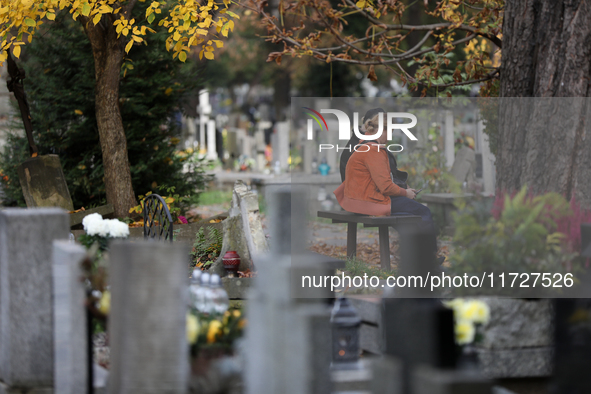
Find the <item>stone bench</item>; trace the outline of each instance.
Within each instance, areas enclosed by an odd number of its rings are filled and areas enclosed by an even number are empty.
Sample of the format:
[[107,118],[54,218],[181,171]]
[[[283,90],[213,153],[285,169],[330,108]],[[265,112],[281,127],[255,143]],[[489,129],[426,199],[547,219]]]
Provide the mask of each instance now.
[[421,222],[421,217],[409,215],[389,216],[372,216],[353,213],[345,211],[318,211],[317,216],[321,218],[331,219],[333,223],[347,223],[348,227],[347,232],[347,257],[356,257],[357,235],[357,224],[363,224],[365,228],[377,227],[379,230],[379,242],[381,269],[391,271],[389,240],[389,227],[398,227],[408,225],[414,225]]

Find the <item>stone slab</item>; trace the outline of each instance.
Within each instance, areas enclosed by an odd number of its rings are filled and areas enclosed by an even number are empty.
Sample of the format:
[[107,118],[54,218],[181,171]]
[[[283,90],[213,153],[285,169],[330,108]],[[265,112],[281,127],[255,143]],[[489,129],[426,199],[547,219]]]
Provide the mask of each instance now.
[[247,298],[247,294],[249,289],[253,282],[253,278],[235,278],[223,277],[222,282],[223,286],[231,300],[235,299],[242,300]]
[[371,361],[367,359],[361,359],[359,363],[360,367],[359,369],[351,370],[335,370],[331,371],[331,379],[333,383],[333,390],[339,392],[364,391],[370,391],[373,374]]
[[381,333],[379,327],[371,324],[362,323],[360,329],[360,348],[365,351],[375,354],[382,354],[382,346]]
[[66,212],[58,208],[41,208],[31,209],[9,208],[0,211],[0,380],[12,387],[47,387],[53,385],[54,348],[52,300],[53,288],[51,259],[54,239],[68,239],[69,229],[69,219]]
[[491,378],[512,378],[535,377],[546,377],[552,375],[553,355],[553,349],[550,347],[542,347],[538,348],[507,349],[503,350],[490,350],[477,348],[479,362],[481,370],[487,376]]
[[490,322],[483,329],[483,341],[478,346],[487,349],[501,349],[543,347],[551,346],[553,342],[553,310],[551,300],[533,300],[485,297],[481,299],[490,307]]
[[102,206],[88,209],[83,211],[71,213],[69,214],[70,220],[70,226],[76,226],[82,224],[82,221],[85,216],[95,213],[99,213],[104,218],[112,217],[114,210],[113,206],[111,204],[107,204]]
[[370,323],[375,325],[379,325],[381,321],[381,299],[376,297],[368,298],[370,297],[348,297],[352,306],[355,308],[360,317],[362,321]]
[[492,394],[492,383],[479,373],[472,371],[450,370],[440,369],[422,365],[414,368],[412,372],[412,394]]
[[390,356],[384,356],[372,360],[373,379],[371,384],[372,394],[403,394],[403,364],[401,360]]
[[72,201],[58,155],[45,155],[28,159],[19,166],[17,170],[21,186],[27,207],[59,207],[68,211],[74,210]]

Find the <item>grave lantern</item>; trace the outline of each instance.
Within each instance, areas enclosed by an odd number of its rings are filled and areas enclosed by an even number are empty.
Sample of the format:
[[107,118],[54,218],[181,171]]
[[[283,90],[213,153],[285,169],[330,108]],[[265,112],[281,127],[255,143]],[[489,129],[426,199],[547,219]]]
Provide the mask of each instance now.
[[331,369],[355,369],[359,368],[359,351],[360,347],[359,338],[361,319],[347,298],[338,298],[335,302],[331,315],[332,337],[332,358]]

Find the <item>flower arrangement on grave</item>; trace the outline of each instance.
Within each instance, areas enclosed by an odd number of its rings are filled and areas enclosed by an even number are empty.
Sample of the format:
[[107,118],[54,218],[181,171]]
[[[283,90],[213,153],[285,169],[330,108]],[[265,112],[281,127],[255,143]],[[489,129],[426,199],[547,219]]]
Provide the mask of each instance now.
[[240,309],[232,309],[226,311],[222,316],[213,316],[194,311],[188,313],[186,323],[187,327],[187,339],[191,347],[191,353],[194,357],[198,355],[200,351],[207,349],[217,351],[221,354],[228,354],[232,352],[233,346],[236,340],[242,336],[246,321]]
[[490,311],[488,305],[483,301],[472,299],[457,298],[443,303],[454,311],[455,337],[456,342],[459,346],[463,346],[481,342],[483,338],[481,328],[489,322],[490,316]]
[[104,219],[99,213],[95,213],[85,216],[82,222],[85,233],[78,240],[88,249],[96,243],[101,251],[107,250],[109,240],[114,239],[126,239],[129,235],[129,228],[127,224],[116,219]]

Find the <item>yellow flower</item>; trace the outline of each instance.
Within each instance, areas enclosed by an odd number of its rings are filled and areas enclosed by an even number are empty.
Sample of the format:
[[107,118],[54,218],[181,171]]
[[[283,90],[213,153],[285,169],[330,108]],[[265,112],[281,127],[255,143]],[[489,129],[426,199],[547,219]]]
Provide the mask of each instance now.
[[474,323],[487,324],[489,320],[490,316],[490,312],[487,304],[481,301],[473,300],[465,302],[462,308],[460,319],[468,320]]
[[216,339],[216,337],[221,331],[222,324],[219,320],[214,320],[209,323],[209,325],[207,335],[207,343],[214,343]]
[[467,321],[480,324],[487,324],[490,318],[490,311],[488,305],[484,302],[476,300],[466,300],[459,298],[443,303],[454,310],[454,316],[456,321]]
[[473,342],[475,335],[475,329],[473,323],[469,321],[461,320],[456,323],[455,327],[455,331],[456,341],[459,345],[463,345],[468,344]]
[[234,317],[239,318],[241,315],[241,311],[237,309],[232,312],[232,313]]
[[99,311],[105,315],[108,315],[110,311],[111,295],[109,291],[104,291],[102,296],[99,302],[99,306],[98,307]]
[[186,321],[186,330],[187,340],[189,344],[193,344],[196,343],[199,331],[199,323],[198,319],[195,315],[191,314],[187,314]]

